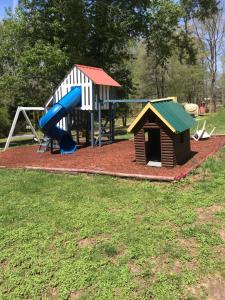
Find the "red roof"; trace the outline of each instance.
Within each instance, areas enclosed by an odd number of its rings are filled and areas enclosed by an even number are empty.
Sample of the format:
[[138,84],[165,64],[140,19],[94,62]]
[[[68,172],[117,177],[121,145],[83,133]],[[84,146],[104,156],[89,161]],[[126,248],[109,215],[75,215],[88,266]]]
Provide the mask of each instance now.
[[112,86],[117,87],[119,87],[122,86],[111,77],[101,68],[94,67],[81,65],[76,64],[75,66],[87,76],[96,84],[99,85]]

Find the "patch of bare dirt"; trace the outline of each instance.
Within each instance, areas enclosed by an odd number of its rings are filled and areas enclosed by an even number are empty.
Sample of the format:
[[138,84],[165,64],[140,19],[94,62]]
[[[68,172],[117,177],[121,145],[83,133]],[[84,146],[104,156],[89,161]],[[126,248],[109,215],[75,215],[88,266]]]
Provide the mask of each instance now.
[[182,270],[182,264],[179,260],[175,260],[174,264],[171,270],[172,273],[179,274]]
[[222,243],[222,245],[218,245],[213,247],[213,250],[216,255],[216,257],[217,257],[222,260],[225,260],[225,247]]
[[147,287],[147,283],[144,278],[140,276],[136,276],[134,279],[134,282],[138,285],[138,289],[141,290],[146,289]]
[[124,210],[122,208],[118,208],[112,207],[113,208],[109,208],[108,211],[111,213],[116,213],[114,214],[120,213]]
[[193,271],[197,270],[198,266],[199,266],[197,261],[194,259],[193,260],[186,262],[185,265],[187,268],[188,269],[192,271]]
[[190,253],[190,255],[194,257],[197,256],[198,252],[199,246],[197,242],[194,238],[179,238],[178,241],[178,243]]
[[180,183],[179,189],[185,192],[186,191],[194,190],[193,189],[193,182],[189,181],[190,182],[184,182],[186,183],[182,182],[182,186]]
[[139,266],[136,264],[132,262],[131,264],[130,262],[128,266],[131,273],[136,274],[134,275],[140,274],[141,270],[140,266]]
[[224,209],[224,205],[221,205],[215,204],[207,208],[197,208],[196,211],[198,215],[198,218],[197,223],[201,223],[200,224],[212,221],[214,218],[214,214],[223,210]]
[[55,241],[55,239],[51,241],[49,245],[49,250],[51,251],[55,250],[56,246]]
[[4,259],[1,263],[0,261],[0,270],[1,268],[4,272],[5,271],[9,269],[9,260],[8,259]]
[[153,269],[153,272],[161,272],[173,274],[180,274],[184,268],[191,270],[196,270],[198,266],[197,262],[194,258],[193,260],[189,261],[182,262],[178,260],[173,261],[175,262],[166,261],[166,260],[160,265],[159,263],[158,267]]
[[50,299],[54,300],[59,299],[59,293],[57,288],[55,287],[51,288],[49,288],[46,293],[45,292],[44,299],[46,296],[49,300]]
[[204,181],[204,180],[212,178],[212,176],[213,176],[211,171],[207,169],[201,168],[197,171],[199,172],[194,175],[193,176],[192,178],[194,182],[199,181]]
[[83,294],[83,290],[76,290],[78,291],[71,292],[69,298],[69,300],[76,300],[81,298]]
[[160,255],[157,257],[151,257],[150,260],[151,267],[150,267],[153,274],[155,274],[159,272],[168,273],[179,274],[181,273],[183,269],[196,270],[198,267],[197,259],[196,258],[198,254],[198,251],[199,247],[197,243],[194,239],[190,238],[186,239],[180,238],[179,237],[178,242],[182,248],[183,248],[188,252],[189,252],[192,257],[192,259],[188,261],[181,261],[177,259],[175,260],[171,259],[169,255],[167,253],[162,255]]
[[114,292],[114,296],[118,298],[118,295],[122,296],[121,295],[122,293],[122,289],[117,287],[118,288],[114,288],[113,290]]
[[141,299],[141,295],[143,291],[144,290],[146,289],[148,285],[146,280],[141,276],[141,272],[142,270],[140,266],[133,262],[130,262],[128,265],[130,271],[133,275],[133,279],[135,284],[137,285],[137,289],[135,293],[136,293],[137,298],[135,296],[135,300],[136,299]]
[[114,256],[110,257],[110,261],[114,264],[117,264],[119,258],[126,255],[127,251],[127,250],[126,248],[122,248],[117,250],[119,251]]
[[223,229],[221,230],[220,231],[220,235],[221,239],[225,242],[225,230]]
[[92,238],[84,238],[86,239],[82,239],[77,242],[78,246],[82,248],[85,247],[92,247],[94,244],[95,246],[96,240]]
[[143,214],[136,214],[135,222],[138,223],[140,223],[143,219]]
[[169,256],[168,254],[162,254],[164,255],[160,255],[157,257],[151,257],[151,261],[153,262],[152,272],[155,273],[159,272],[166,271],[168,270]]
[[219,275],[215,275],[215,276],[207,278],[204,280],[199,284],[197,286],[190,289],[191,294],[195,296],[197,298],[195,299],[216,300],[224,300],[225,298],[225,278]]
[[198,264],[196,260],[194,259],[190,261],[188,261],[182,262],[178,260],[175,260],[174,264],[171,269],[171,273],[178,274],[180,274],[184,268],[187,269],[191,270],[192,271],[196,270],[198,268]]

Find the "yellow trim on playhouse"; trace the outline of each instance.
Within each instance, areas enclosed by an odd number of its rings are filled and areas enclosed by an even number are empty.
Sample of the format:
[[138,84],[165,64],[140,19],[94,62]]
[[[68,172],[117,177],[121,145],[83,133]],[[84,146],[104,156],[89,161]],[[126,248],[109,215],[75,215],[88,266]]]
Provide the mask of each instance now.
[[[167,127],[171,129],[172,132],[176,132],[176,129],[172,126],[169,123],[153,106],[150,102],[143,108],[143,109],[140,113],[132,123],[127,130],[130,133],[136,125],[141,119],[144,115],[149,109],[155,113]],[[169,97],[171,98],[166,98],[154,100],[150,101],[153,102],[154,104],[154,102],[172,101],[176,102],[176,97]]]

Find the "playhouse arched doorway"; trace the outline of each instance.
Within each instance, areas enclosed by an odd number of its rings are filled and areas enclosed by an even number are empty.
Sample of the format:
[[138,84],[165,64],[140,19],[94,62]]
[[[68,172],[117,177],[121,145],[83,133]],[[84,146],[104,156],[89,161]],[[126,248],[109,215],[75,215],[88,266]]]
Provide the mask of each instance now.
[[147,164],[151,166],[161,166],[161,138],[160,129],[158,128],[150,128],[145,130],[145,142],[146,156]]

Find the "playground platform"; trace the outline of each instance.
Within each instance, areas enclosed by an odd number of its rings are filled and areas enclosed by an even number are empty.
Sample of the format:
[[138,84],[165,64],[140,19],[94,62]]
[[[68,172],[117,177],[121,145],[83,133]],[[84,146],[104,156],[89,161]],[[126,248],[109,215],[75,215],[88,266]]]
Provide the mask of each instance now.
[[178,165],[173,168],[158,168],[139,165],[135,163],[135,158],[134,145],[133,141],[128,140],[118,141],[112,144],[94,148],[88,147],[79,149],[78,151],[71,155],[61,155],[57,153],[53,154],[49,152],[43,153],[37,153],[37,146],[14,147],[4,152],[0,152],[0,168],[40,170],[52,172],[82,173],[108,175],[126,178],[167,181],[179,180],[185,177],[190,172],[204,162],[207,158],[215,153],[225,145],[225,136],[214,136],[207,140],[197,142],[192,140],[191,143],[192,156],[189,161],[182,165]]

